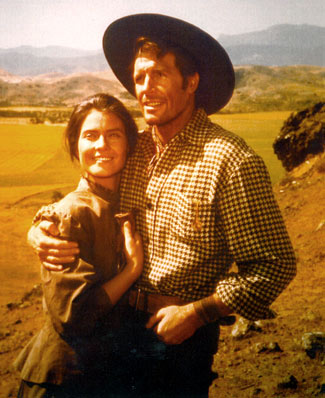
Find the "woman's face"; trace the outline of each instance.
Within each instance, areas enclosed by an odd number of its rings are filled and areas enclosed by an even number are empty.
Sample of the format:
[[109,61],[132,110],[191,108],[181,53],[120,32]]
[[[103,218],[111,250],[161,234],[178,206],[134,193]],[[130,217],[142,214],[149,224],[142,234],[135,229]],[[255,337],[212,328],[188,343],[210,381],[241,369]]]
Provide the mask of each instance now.
[[88,173],[90,179],[108,188],[116,191],[118,188],[120,175],[126,161],[128,150],[128,142],[123,122],[113,113],[105,113],[92,109],[86,117],[81,127],[78,143],[78,154],[81,170]]

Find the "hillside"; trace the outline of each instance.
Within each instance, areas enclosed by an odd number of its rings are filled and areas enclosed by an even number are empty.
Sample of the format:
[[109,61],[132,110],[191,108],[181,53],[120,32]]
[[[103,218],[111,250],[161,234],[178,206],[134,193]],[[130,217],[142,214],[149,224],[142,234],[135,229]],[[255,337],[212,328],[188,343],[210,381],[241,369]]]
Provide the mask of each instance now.
[[[325,388],[325,379],[324,358],[320,355],[313,359],[308,357],[302,345],[302,337],[305,333],[325,331],[325,302],[324,293],[325,273],[324,264],[325,256],[324,245],[319,243],[325,241],[325,206],[314,206],[325,202],[325,154],[306,162],[288,174],[282,182],[274,187],[274,191],[285,219],[298,259],[298,273],[295,279],[271,307],[278,313],[277,319],[256,324],[241,338],[232,337],[231,328],[222,328],[219,351],[214,360],[214,368],[219,374],[210,391],[210,398],[249,398],[253,397],[268,398],[305,398],[320,397]],[[7,305],[0,306],[0,398],[15,397],[18,383],[18,376],[10,366],[15,356],[42,324],[42,308],[39,288],[34,288],[15,301],[8,299]],[[21,232],[14,238],[18,248],[19,243],[22,256],[32,256],[25,242],[25,232],[32,214],[39,205],[32,198],[9,209],[2,209],[2,216],[9,224],[19,217],[22,225]],[[34,266],[29,265],[27,269],[21,269],[17,278],[22,278],[38,271],[37,261],[33,259]],[[289,384],[284,382],[290,377],[296,382]],[[9,291],[4,277],[4,287]]]
[[314,65],[325,66],[325,28],[323,27],[304,24],[300,25],[281,24],[272,26],[265,30],[236,35],[222,35],[218,38],[220,42],[226,49],[232,61],[236,65],[274,65],[280,66],[289,65]]
[[0,74],[0,106],[24,105],[31,106],[71,106],[92,93],[99,92],[108,92],[119,97],[124,89],[109,71],[63,75],[59,73],[48,74],[30,77],[15,76],[7,74],[3,70]]
[[[309,106],[320,101],[325,97],[325,67],[305,66],[271,67],[259,66],[235,66],[236,82],[235,92],[231,101],[223,111],[232,113],[243,112],[251,112],[279,110],[298,110]],[[102,72],[85,73],[64,75],[58,73],[27,77],[12,75],[4,70],[0,71],[0,107],[24,105],[35,106],[70,106],[92,93],[101,91],[108,92],[119,97],[132,107],[136,107],[136,102],[124,89],[113,75],[109,69]]]

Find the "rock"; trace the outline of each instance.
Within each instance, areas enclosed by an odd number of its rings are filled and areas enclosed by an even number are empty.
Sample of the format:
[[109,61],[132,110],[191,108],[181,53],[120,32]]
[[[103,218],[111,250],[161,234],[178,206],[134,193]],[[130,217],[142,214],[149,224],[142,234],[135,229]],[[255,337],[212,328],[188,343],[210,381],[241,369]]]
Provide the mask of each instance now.
[[267,344],[263,343],[257,343],[255,346],[255,352],[260,353],[264,352],[266,353],[279,352],[283,352],[283,350],[282,350],[277,342],[271,342]]
[[321,229],[325,226],[325,220],[322,220],[318,225],[316,229],[315,230],[315,231],[319,231]]
[[42,290],[42,285],[40,284],[35,284],[32,289],[23,296],[21,301],[24,302],[27,300],[28,300],[35,297],[41,297],[43,293]]
[[19,307],[21,304],[21,302],[9,302],[11,303],[7,303],[7,307],[9,310],[13,310],[14,309],[19,308]]
[[298,382],[296,378],[292,375],[291,375],[278,384],[278,388],[281,389],[297,389],[298,385]]
[[245,337],[249,331],[255,331],[260,332],[262,331],[261,324],[261,323],[257,321],[257,322],[247,320],[247,319],[240,317],[242,318],[239,318],[232,330],[231,334],[233,338],[239,339]]
[[305,350],[307,354],[310,358],[314,359],[317,357],[324,357],[325,355],[325,333],[323,332],[311,332],[309,333],[305,333],[302,338],[302,345]]
[[294,114],[291,114],[282,127],[280,133],[273,143],[274,152],[282,163],[284,168],[289,171],[306,161],[308,156],[318,154],[325,151],[325,102],[321,102],[311,107]]
[[260,394],[264,391],[260,388],[256,388],[253,392],[252,395],[253,397],[260,396]]

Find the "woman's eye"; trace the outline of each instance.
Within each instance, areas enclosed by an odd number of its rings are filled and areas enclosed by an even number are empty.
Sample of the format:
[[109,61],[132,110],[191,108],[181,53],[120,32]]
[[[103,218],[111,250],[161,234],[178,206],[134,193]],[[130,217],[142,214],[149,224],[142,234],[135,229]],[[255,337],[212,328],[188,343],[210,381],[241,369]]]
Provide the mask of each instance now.
[[96,134],[92,133],[93,132],[89,132],[85,134],[85,137],[92,140],[95,139],[96,139]]

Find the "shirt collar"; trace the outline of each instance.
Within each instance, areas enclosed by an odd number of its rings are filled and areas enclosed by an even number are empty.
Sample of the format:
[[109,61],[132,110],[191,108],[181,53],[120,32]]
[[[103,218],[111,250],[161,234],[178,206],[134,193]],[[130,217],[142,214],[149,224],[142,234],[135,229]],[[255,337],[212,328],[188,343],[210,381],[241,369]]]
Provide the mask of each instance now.
[[[182,142],[191,144],[196,145],[200,143],[205,140],[205,136],[209,129],[211,122],[208,117],[204,109],[200,108],[195,110],[190,120],[185,127],[183,127],[176,136],[173,137],[167,145],[168,146],[172,145],[175,141]],[[154,128],[148,126],[143,132],[149,133],[156,148],[156,153],[160,154],[163,152],[164,148],[156,133]]]
[[117,203],[119,200],[119,193],[106,188],[99,184],[89,180],[89,179],[84,176],[82,176],[80,180],[77,188],[76,191],[84,191],[91,192],[105,200],[111,202]]
[[197,145],[201,143],[206,140],[206,135],[209,130],[211,122],[207,116],[206,112],[201,108],[199,108],[194,112],[192,117],[188,123],[178,134],[181,140],[188,143],[193,145]]

